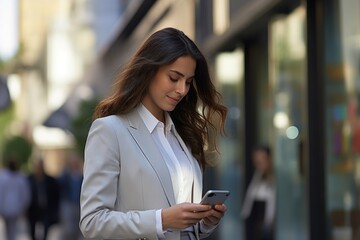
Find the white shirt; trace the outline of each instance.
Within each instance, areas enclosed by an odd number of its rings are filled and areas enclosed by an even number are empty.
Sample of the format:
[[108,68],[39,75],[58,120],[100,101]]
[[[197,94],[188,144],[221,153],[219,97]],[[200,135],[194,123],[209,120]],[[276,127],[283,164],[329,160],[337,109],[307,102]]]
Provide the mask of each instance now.
[[256,192],[254,198],[254,199],[259,200],[267,201],[266,200],[273,197],[274,192],[272,186],[270,185],[265,181],[260,181],[257,186]]
[[[160,152],[165,161],[170,173],[176,203],[191,202],[192,194],[192,188],[194,177],[194,171],[189,158],[187,157],[178,140],[174,134],[176,130],[172,120],[169,114],[165,111],[165,118],[166,126],[152,115],[152,114],[142,103],[138,108],[138,112],[150,133]],[[162,227],[161,210],[156,211],[156,223],[158,236],[164,238]]]

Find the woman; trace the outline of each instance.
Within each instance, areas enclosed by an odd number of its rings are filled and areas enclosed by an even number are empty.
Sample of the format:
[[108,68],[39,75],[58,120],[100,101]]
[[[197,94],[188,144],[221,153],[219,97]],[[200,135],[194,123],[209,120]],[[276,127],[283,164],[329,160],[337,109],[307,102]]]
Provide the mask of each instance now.
[[215,228],[226,211],[226,205],[207,206],[199,204],[202,192],[202,172],[206,164],[204,148],[209,140],[209,132],[217,129],[211,122],[213,117],[220,117],[220,132],[223,132],[226,113],[226,108],[218,103],[220,96],[211,81],[205,59],[195,44],[182,32],[173,28],[165,28],[151,35],[140,48],[127,66],[118,77],[114,94],[100,102],[96,109],[94,116],[95,120],[90,129],[85,150],[84,178],[81,195],[81,214],[80,227],[85,237],[108,239],[196,239],[208,236]]
[[271,155],[271,151],[269,147],[265,145],[255,147],[252,154],[253,163],[255,167],[255,171],[245,196],[244,204],[242,210],[242,215],[246,220],[246,240],[274,240],[275,205],[275,185],[274,178]]

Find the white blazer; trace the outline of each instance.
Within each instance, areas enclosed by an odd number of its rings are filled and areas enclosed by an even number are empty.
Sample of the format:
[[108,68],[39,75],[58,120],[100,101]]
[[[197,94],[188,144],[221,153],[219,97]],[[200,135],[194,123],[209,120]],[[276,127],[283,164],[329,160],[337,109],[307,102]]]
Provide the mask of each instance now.
[[[117,116],[113,115],[95,120],[90,129],[85,149],[84,179],[81,191],[81,211],[80,228],[85,238],[102,239],[158,239],[156,228],[156,210],[166,208],[176,204],[170,175],[166,163],[137,111],[134,110],[128,114]],[[175,134],[183,148],[188,158],[192,160],[194,172],[193,197],[195,203],[199,203],[202,195],[202,173],[198,163],[182,140],[176,131]],[[180,240],[180,235],[179,231],[165,232],[166,239]],[[198,239],[210,234],[199,234],[198,223],[195,227],[195,234]]]

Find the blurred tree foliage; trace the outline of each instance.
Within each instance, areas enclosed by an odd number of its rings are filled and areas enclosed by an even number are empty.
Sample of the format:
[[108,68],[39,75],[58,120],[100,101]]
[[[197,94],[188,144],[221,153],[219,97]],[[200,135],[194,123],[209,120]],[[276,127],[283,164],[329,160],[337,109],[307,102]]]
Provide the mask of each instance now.
[[75,138],[76,142],[76,150],[81,157],[84,158],[84,150],[88,133],[89,130],[92,122],[92,116],[94,112],[95,108],[99,101],[98,99],[93,99],[89,100],[85,100],[81,102],[77,116],[73,119],[71,123],[70,130],[73,134]]
[[[15,109],[14,104],[11,104],[7,109],[0,111],[0,156],[3,156],[4,143],[6,135],[6,131],[8,128],[11,122],[14,118]],[[0,157],[0,162],[1,164],[2,160]]]
[[0,111],[0,137],[3,137],[5,134],[5,130],[6,130],[8,126],[14,118],[15,109],[14,104],[11,104],[8,108],[2,111]]
[[19,162],[21,167],[27,165],[29,159],[32,153],[32,147],[33,149],[32,143],[22,136],[13,136],[5,141],[3,154],[4,160],[10,157],[15,157]]

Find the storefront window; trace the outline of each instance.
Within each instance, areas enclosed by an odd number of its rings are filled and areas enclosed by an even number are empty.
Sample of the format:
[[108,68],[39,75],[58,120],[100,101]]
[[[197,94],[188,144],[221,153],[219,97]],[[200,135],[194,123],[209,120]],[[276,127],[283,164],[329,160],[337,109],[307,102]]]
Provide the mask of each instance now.
[[333,240],[344,239],[360,239],[360,204],[359,200],[360,186],[360,2],[356,0],[341,1],[335,0],[330,0],[325,6],[325,68],[326,86],[325,90],[326,114],[326,163],[327,209],[329,228],[328,234]]
[[231,196],[226,203],[229,210],[222,221],[219,239],[234,239],[234,236],[242,236],[244,230],[240,215],[242,203],[242,199],[244,176],[244,172],[243,168],[244,164],[243,152],[244,140],[242,139],[244,122],[243,117],[243,72],[244,66],[243,53],[242,49],[238,49],[232,52],[219,53],[216,58],[215,64],[216,76],[223,99],[224,104],[228,107],[228,116],[226,122],[226,131],[227,135],[221,139],[220,144],[221,160],[218,166],[219,188],[230,190]]
[[273,157],[275,166],[277,199],[276,202],[276,240],[299,240],[308,239],[308,234],[306,181],[306,171],[304,171],[304,164],[306,157],[306,150],[304,147],[307,140],[306,108],[307,104],[306,77],[306,52],[305,21],[306,15],[304,7],[299,7],[290,14],[285,16],[278,16],[270,25],[270,52],[269,57],[270,83],[271,93],[273,97],[273,135],[269,137],[272,138]]

